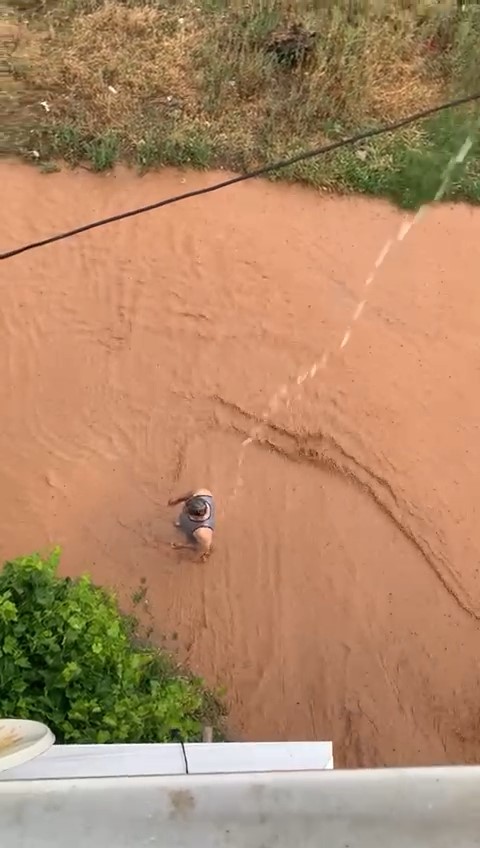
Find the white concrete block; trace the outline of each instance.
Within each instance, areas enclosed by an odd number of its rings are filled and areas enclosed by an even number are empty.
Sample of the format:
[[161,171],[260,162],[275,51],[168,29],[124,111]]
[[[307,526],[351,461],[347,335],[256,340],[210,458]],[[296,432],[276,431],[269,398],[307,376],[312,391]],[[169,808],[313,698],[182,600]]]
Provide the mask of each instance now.
[[333,747],[331,742],[313,742],[287,742],[235,743],[189,743],[184,746],[189,774],[241,773],[288,771],[303,771],[333,769]]
[[156,775],[182,775],[186,773],[185,758],[180,744],[169,744],[72,745],[55,745],[49,751],[28,763],[8,770],[0,774],[0,780],[65,779],[95,777],[145,776]]

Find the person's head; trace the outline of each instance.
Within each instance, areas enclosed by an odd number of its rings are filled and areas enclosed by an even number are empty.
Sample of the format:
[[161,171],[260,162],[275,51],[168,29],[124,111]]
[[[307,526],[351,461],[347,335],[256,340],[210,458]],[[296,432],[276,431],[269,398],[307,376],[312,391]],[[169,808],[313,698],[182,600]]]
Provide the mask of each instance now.
[[187,500],[186,505],[186,510],[189,515],[193,518],[202,518],[206,514],[207,510],[207,505],[201,497],[194,496]]

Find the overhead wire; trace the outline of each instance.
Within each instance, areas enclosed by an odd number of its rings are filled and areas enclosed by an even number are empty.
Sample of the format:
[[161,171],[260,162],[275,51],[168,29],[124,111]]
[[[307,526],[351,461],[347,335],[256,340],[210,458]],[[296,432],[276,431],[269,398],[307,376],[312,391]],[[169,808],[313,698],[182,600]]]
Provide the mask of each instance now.
[[300,152],[286,159],[264,165],[252,170],[206,187],[189,191],[140,207],[122,212],[14,248],[0,254],[0,259],[4,260],[21,254],[86,232],[104,226],[170,205],[185,200],[209,194],[234,185],[290,167],[300,162],[333,152],[340,149],[395,131],[421,120],[447,110],[480,100],[480,92],[459,98],[417,112],[397,121],[350,136],[307,151]]

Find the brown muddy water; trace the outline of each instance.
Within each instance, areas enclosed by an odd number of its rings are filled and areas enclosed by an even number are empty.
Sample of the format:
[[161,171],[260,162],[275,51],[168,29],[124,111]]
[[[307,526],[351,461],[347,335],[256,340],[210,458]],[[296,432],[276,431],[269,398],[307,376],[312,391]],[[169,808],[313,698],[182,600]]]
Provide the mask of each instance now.
[[[63,570],[73,575],[89,569],[97,582],[117,586],[126,605],[144,577],[148,590],[144,615],[196,672],[227,689],[232,734],[243,739],[333,739],[338,766],[475,762],[480,758],[479,704],[480,530],[477,501],[480,486],[480,212],[463,206],[434,208],[388,256],[346,350],[334,353],[327,370],[292,393],[290,406],[281,404],[243,460],[243,485],[234,493],[241,442],[259,419],[271,395],[329,349],[336,351],[380,246],[396,231],[402,214],[385,204],[352,198],[326,198],[300,188],[257,181],[132,219],[1,263],[1,484],[0,553],[4,559],[59,542],[64,548]],[[81,170],[45,176],[20,163],[2,163],[1,249],[215,180],[217,176],[166,172],[139,178],[125,170],[103,178]],[[174,537],[168,497],[196,485],[214,489],[220,513],[214,555],[199,566],[168,546]]]

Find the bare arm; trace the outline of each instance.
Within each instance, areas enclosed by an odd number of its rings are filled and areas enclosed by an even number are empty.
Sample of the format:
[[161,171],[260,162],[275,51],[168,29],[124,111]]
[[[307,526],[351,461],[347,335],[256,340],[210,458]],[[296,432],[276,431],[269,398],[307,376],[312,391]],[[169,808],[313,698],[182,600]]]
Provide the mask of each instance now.
[[194,495],[194,491],[189,491],[183,495],[176,498],[170,498],[168,502],[169,507],[170,506],[175,506],[181,503],[183,503],[190,499]]
[[181,496],[174,498],[169,499],[168,504],[170,506],[175,506],[186,501],[195,496],[213,496],[209,489],[199,489],[197,490],[192,490]]

